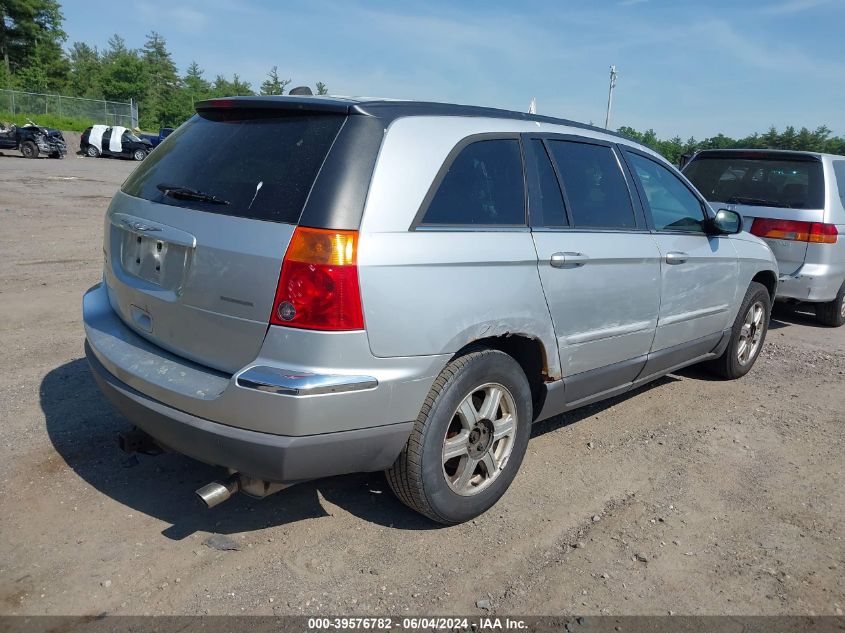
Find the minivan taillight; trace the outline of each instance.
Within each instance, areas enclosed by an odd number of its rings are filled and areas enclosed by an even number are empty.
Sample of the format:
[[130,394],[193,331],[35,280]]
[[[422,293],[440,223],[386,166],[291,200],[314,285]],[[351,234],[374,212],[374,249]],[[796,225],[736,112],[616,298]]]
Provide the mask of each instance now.
[[285,255],[270,319],[271,324],[307,329],[336,331],[347,330],[360,330],[364,327],[357,266],[357,241],[358,235],[356,231],[338,231],[297,227]]
[[830,224],[761,218],[756,218],[752,224],[751,233],[759,237],[786,240],[819,243],[836,243],[838,238],[838,232],[835,225]]

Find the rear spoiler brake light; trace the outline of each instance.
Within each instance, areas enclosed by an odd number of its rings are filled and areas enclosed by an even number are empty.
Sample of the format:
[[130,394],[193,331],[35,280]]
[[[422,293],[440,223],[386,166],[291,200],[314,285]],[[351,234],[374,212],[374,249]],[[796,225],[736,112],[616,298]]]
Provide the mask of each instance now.
[[246,109],[292,111],[325,113],[348,114],[353,103],[337,99],[308,96],[246,96],[242,97],[234,97],[216,98],[200,101],[194,105],[197,112],[234,109]]

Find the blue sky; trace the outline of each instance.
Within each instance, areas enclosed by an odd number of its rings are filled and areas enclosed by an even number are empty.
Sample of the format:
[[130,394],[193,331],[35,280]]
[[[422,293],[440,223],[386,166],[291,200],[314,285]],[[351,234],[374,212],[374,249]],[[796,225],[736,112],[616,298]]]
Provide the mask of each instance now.
[[366,2],[355,0],[126,0],[118,5],[112,0],[64,0],[63,9],[69,42],[80,40],[104,48],[111,33],[119,32],[131,47],[142,47],[146,33],[155,29],[165,37],[181,73],[195,59],[210,78],[219,73],[230,77],[236,71],[256,89],[272,65],[297,85],[325,81],[332,94],[382,96],[456,102],[526,110],[532,97],[537,99],[539,113],[604,124],[609,64],[616,64],[619,71],[612,127],[653,128],[660,136],[705,137],[721,132],[735,136],[791,124],[813,128],[825,123],[837,134],[845,134],[845,0],[611,0],[516,2],[501,0]]

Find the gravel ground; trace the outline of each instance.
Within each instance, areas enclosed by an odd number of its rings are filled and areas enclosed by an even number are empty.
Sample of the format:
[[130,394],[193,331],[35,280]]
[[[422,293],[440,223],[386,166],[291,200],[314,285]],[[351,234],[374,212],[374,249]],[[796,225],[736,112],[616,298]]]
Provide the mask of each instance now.
[[374,614],[724,614],[841,614],[845,606],[845,458],[845,330],[822,329],[802,313],[777,312],[763,353],[752,373],[738,382],[719,382],[696,368],[665,378],[631,394],[537,425],[521,471],[508,493],[491,512],[465,525],[442,529],[411,512],[393,498],[381,474],[346,476],[299,485],[261,501],[240,497],[210,511],[202,509],[191,492],[218,475],[216,470],[176,455],[128,457],[118,452],[114,435],[129,426],[99,395],[82,355],[81,294],[100,278],[102,218],[111,195],[136,164],[108,159],[28,160],[0,155],[0,372],[0,614]]

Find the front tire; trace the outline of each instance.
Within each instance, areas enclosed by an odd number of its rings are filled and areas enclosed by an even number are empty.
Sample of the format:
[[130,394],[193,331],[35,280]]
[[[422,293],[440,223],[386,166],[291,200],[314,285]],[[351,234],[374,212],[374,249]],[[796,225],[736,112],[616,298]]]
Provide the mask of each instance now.
[[142,161],[146,158],[147,154],[147,152],[143,150],[139,149],[134,151],[133,156],[134,160],[137,161]]
[[749,286],[733,325],[730,341],[723,355],[708,364],[709,368],[720,377],[730,380],[739,378],[748,373],[756,361],[764,343],[768,328],[771,312],[771,300],[767,287],[753,281]]
[[386,473],[388,483],[396,496],[409,507],[437,522],[448,525],[464,522],[481,514],[493,506],[505,492],[515,477],[524,456],[529,438],[533,411],[530,385],[520,365],[510,356],[498,350],[484,349],[470,352],[451,361],[436,379],[417,419],[410,437],[395,463]]
[[845,322],[845,283],[843,283],[838,292],[836,297],[833,301],[815,305],[816,316],[819,323],[829,327],[841,327]]
[[86,155],[91,158],[96,158],[100,156],[100,151],[96,147],[92,145],[88,145],[85,151]]
[[39,154],[39,150],[37,145],[32,141],[26,141],[21,144],[20,151],[24,158],[30,159],[34,159],[38,158]]

